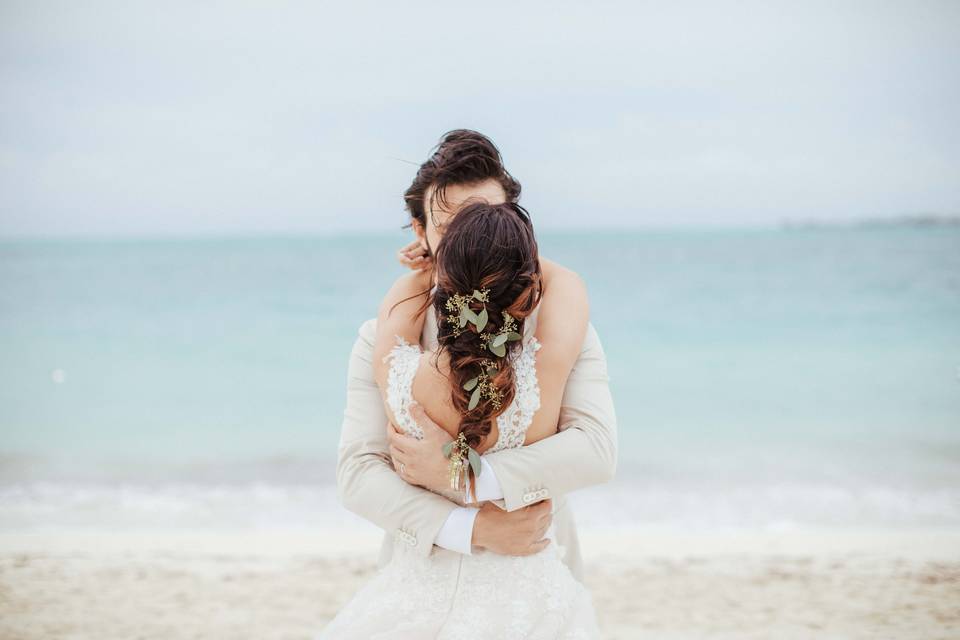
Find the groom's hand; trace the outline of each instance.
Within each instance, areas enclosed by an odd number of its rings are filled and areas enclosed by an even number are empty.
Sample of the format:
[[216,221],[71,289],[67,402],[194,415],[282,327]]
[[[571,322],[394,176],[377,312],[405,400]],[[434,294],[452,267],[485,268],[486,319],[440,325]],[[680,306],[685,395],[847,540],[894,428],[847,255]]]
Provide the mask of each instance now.
[[449,461],[443,454],[442,449],[448,442],[452,441],[452,437],[431,419],[427,415],[419,403],[414,402],[410,406],[410,413],[414,420],[421,428],[424,436],[422,440],[402,433],[390,422],[388,426],[389,449],[397,470],[401,469],[401,463],[403,471],[400,476],[409,483],[439,492],[449,487]]
[[543,550],[551,540],[543,538],[552,521],[552,499],[547,499],[533,505],[510,512],[505,511],[490,502],[482,505],[474,522],[472,544],[502,555],[524,556],[533,554]]

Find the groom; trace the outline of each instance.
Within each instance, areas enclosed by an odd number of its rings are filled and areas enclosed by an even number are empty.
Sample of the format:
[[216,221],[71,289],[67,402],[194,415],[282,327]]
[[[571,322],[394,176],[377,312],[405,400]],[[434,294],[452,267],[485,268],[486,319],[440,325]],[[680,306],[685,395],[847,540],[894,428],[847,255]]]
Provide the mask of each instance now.
[[[567,381],[561,405],[558,433],[528,446],[498,451],[482,456],[483,468],[476,485],[478,501],[489,501],[481,508],[461,507],[434,492],[446,488],[448,462],[440,449],[451,437],[419,409],[414,409],[413,416],[425,433],[422,441],[399,433],[388,421],[373,374],[372,363],[376,320],[371,318],[362,325],[350,356],[346,405],[339,446],[337,476],[339,498],[347,508],[387,531],[380,555],[380,566],[389,561],[395,537],[428,556],[435,545],[466,554],[479,547],[505,555],[527,555],[541,550],[548,542],[543,536],[553,520],[557,543],[572,574],[582,580],[580,549],[571,511],[564,508],[568,492],[612,479],[615,470],[617,445],[616,418],[609,390],[605,356],[594,326],[589,325],[579,355]],[[446,222],[468,200],[483,199],[492,204],[518,200],[521,185],[504,169],[499,151],[488,138],[470,130],[456,130],[444,135],[432,156],[422,165],[405,198],[423,255],[413,256],[410,247],[401,252],[401,260],[417,269],[428,263]],[[421,344],[428,349],[436,346],[436,320],[428,312]],[[557,278],[577,276],[557,266]],[[528,320],[526,331],[535,331],[536,313]]]

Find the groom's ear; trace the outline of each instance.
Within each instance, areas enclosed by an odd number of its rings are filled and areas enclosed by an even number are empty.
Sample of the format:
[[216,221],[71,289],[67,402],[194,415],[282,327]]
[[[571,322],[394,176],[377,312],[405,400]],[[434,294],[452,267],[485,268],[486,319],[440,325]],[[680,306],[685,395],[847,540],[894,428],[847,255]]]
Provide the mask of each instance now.
[[423,251],[429,255],[431,253],[424,226],[418,219],[414,218],[411,223],[412,228],[416,236]]

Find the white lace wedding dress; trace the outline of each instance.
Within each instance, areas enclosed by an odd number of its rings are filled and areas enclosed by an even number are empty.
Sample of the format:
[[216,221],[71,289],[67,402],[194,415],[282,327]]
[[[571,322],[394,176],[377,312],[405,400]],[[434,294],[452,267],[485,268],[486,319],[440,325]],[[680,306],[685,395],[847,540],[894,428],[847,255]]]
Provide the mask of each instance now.
[[[469,556],[437,547],[425,558],[397,539],[390,562],[362,587],[315,640],[419,640],[423,639],[572,640],[599,638],[591,596],[562,561],[551,526],[547,534],[553,541],[541,552],[528,556],[504,556],[476,548]],[[541,344],[531,334],[515,357],[516,391],[512,404],[498,418],[498,441],[484,453],[522,445],[527,430],[540,403],[534,356]],[[389,361],[387,400],[399,426],[417,438],[423,433],[409,415],[412,383],[423,353],[419,345],[410,345],[398,337],[398,343],[383,361]],[[453,492],[442,494],[456,501]]]

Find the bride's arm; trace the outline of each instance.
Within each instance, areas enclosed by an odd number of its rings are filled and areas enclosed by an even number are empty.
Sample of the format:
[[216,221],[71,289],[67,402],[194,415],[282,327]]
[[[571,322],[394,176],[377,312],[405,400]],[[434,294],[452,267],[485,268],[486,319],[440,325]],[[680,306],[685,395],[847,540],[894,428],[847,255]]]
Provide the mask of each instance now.
[[[579,355],[563,390],[560,407],[558,432],[526,446],[502,450],[485,455],[481,458],[493,471],[486,478],[495,485],[485,490],[483,499],[491,500],[511,512],[547,498],[558,498],[572,491],[611,480],[616,470],[618,445],[617,420],[610,390],[605,354],[597,332],[589,323]],[[478,480],[478,496],[485,479],[483,472]]]
[[[577,303],[578,296],[585,296],[585,291],[576,287],[580,278],[571,272],[560,272],[561,277],[571,277],[577,281],[566,283],[568,287],[548,282],[553,298],[545,293],[538,316],[537,331],[545,342],[537,354],[537,367],[541,390],[541,412],[550,422],[541,433],[552,434],[526,446],[489,453],[481,457],[482,471],[477,480],[477,496],[480,501],[493,501],[511,512],[549,497],[559,497],[571,491],[608,481],[614,476],[617,462],[617,421],[610,391],[605,354],[596,330],[587,322],[584,330],[575,322],[564,326],[564,314],[572,311],[572,319],[588,314],[587,303]],[[390,440],[397,445],[408,444],[407,457],[417,461],[420,476],[412,481],[433,488],[433,478],[443,478],[447,462],[436,448],[392,433]],[[416,419],[421,428],[434,423],[423,413]],[[545,274],[556,275],[550,264],[545,266]],[[568,363],[573,358],[572,370]],[[554,366],[561,371],[550,371]],[[472,495],[468,486],[466,495]]]
[[540,391],[540,404],[527,433],[538,440],[556,432],[560,414],[562,395],[571,371],[580,353],[589,320],[589,303],[586,286],[577,273],[543,257],[541,263],[545,282],[536,325],[536,335],[541,346],[536,355],[537,380]]
[[577,274],[549,260],[542,259],[545,286],[537,321],[536,335],[542,346],[535,357],[541,403],[528,432],[537,441],[518,449],[506,449],[483,456],[482,461],[485,472],[479,475],[477,485],[478,499],[493,501],[510,512],[546,498],[558,497],[571,491],[610,480],[615,472],[618,445],[616,416],[609,387],[605,354],[595,330],[589,324],[589,306],[585,286]]
[[397,344],[397,336],[409,343],[418,346],[425,318],[429,309],[421,310],[427,299],[432,280],[432,270],[421,270],[402,275],[392,286],[381,303],[378,313],[376,334],[373,352],[373,370],[375,382],[380,390],[385,409],[392,421],[394,418],[386,401],[386,392],[389,364],[383,360]]

